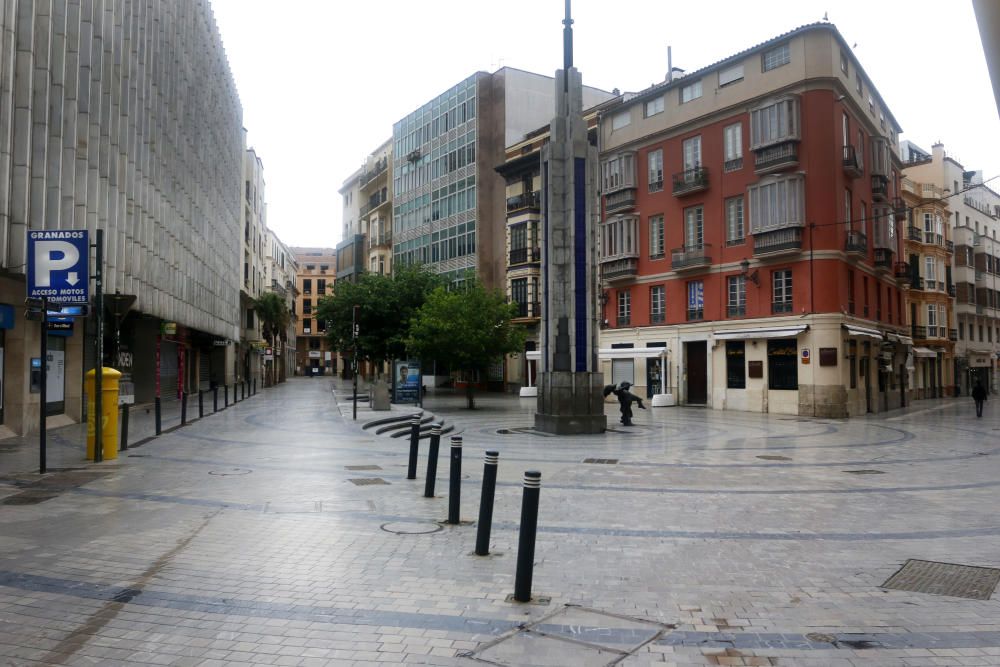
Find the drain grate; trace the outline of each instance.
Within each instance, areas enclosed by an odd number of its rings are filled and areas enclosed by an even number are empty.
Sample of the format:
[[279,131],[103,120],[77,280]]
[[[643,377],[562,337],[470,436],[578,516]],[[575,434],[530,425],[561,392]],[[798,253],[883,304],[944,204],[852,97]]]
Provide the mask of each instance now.
[[766,460],[777,461],[789,461],[794,460],[790,457],[779,455],[759,455],[755,458]]
[[345,467],[345,469],[351,471],[369,471],[382,470],[381,466],[375,465],[350,465]]
[[1000,579],[1000,569],[909,559],[902,568],[889,578],[881,587],[890,589],[982,600],[990,599]]
[[605,458],[587,458],[583,460],[583,464],[618,464],[620,459]]
[[388,485],[388,482],[381,478],[355,478],[347,480],[352,483],[359,486],[372,485]]
[[841,472],[850,474],[861,475],[866,475],[885,474],[884,471],[872,469],[861,469],[857,470],[845,470]]

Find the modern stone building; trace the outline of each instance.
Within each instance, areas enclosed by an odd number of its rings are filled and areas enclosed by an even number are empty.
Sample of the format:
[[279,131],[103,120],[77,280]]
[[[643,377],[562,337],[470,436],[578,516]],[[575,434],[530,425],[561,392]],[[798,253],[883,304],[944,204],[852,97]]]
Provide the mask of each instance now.
[[304,375],[315,375],[334,374],[346,368],[339,362],[337,351],[332,348],[326,337],[326,322],[316,318],[315,314],[319,299],[332,294],[337,274],[337,258],[335,249],[325,248],[291,247],[290,251],[294,254],[298,269],[296,280],[298,293],[296,297],[298,320],[296,334],[296,373]]
[[[23,433],[36,429],[40,405],[29,383],[29,365],[39,346],[39,325],[24,320],[26,232],[37,229],[105,230],[105,293],[136,296],[131,312],[121,321],[119,341],[113,317],[108,319],[103,360],[132,377],[138,402],[233,380],[234,350],[240,327],[239,296],[242,175],[243,171],[242,109],[208,0],[151,3],[134,0],[37,2],[10,0],[0,5],[0,303],[5,304],[0,352],[2,420],[12,431]],[[48,414],[81,419],[83,372],[93,364],[92,321],[77,320],[68,336],[49,336]]]

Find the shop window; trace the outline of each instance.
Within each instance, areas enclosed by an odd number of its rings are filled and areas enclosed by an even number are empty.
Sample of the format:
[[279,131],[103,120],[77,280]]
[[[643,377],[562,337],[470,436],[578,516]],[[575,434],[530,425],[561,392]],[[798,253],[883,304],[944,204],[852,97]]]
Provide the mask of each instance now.
[[776,390],[798,390],[797,375],[797,353],[796,349],[797,343],[795,339],[789,340],[780,339],[768,341],[768,365],[769,389]]
[[732,389],[746,389],[745,341],[726,341],[726,350],[727,388]]

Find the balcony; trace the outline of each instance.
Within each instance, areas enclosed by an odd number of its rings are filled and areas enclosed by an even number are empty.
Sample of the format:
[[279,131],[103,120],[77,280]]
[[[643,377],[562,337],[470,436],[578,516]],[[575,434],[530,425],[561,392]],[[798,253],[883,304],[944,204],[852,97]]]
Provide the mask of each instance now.
[[371,195],[368,202],[360,208],[360,216],[364,216],[378,208],[383,204],[389,201],[387,190],[388,189],[384,188],[382,190]]
[[951,327],[948,331],[948,339],[951,341],[958,341],[958,330]]
[[921,230],[917,227],[912,225],[907,227],[907,240],[922,243],[923,241],[923,235]]
[[388,163],[387,157],[382,159],[376,160],[371,170],[364,171],[360,176],[359,180],[362,187],[387,169]]
[[753,255],[758,256],[768,254],[786,253],[800,251],[802,247],[802,227],[785,227],[768,231],[760,231],[752,233],[754,246]]
[[872,197],[874,201],[888,202],[888,177],[881,174],[873,174],[871,178],[871,185]]
[[876,271],[885,273],[893,270],[894,262],[893,263],[894,256],[893,252],[886,248],[876,248],[874,251],[874,263]]
[[540,260],[541,253],[539,248],[523,248],[518,248],[510,250],[509,257],[509,265],[511,266],[541,261]]
[[891,204],[893,211],[894,218],[897,220],[904,220],[907,216],[908,209],[905,202],[902,198],[897,197],[892,200]]
[[729,304],[731,305],[727,305],[727,317],[741,317],[745,316],[746,312],[746,308],[745,304],[733,305]]
[[697,167],[674,174],[672,178],[672,191],[675,196],[683,196],[694,193],[703,191],[708,188],[709,182],[707,169],[703,167]]
[[927,327],[922,325],[911,325],[911,335],[913,339],[927,339]]
[[916,290],[924,290],[924,279],[919,276],[912,276],[910,283],[910,288]]
[[743,168],[743,158],[741,155],[740,157],[724,161],[724,172],[728,173],[729,172],[738,170]]
[[526,209],[530,209],[539,210],[541,205],[540,200],[540,191],[533,191],[529,193],[517,195],[507,198],[506,203],[506,209],[508,214]]
[[703,308],[688,308],[686,314],[686,319],[689,321],[696,321],[704,319],[704,312]]
[[517,318],[539,318],[541,315],[541,306],[540,302],[515,302],[517,306]]
[[867,239],[866,235],[859,231],[853,230],[848,230],[845,242],[845,251],[850,254],[856,254],[865,255],[867,252]]
[[846,144],[843,148],[843,156],[842,163],[845,174],[852,178],[857,178],[862,176],[864,171],[861,157],[854,146]]
[[673,249],[671,266],[675,271],[688,270],[707,266],[711,264],[711,259],[710,255],[711,245],[707,244],[696,244]]
[[899,279],[900,278],[904,279],[910,277],[911,271],[908,262],[896,262],[894,265],[894,276]]
[[797,140],[795,140],[760,148],[755,150],[755,172],[759,174],[781,170],[798,165]]
[[775,314],[791,313],[793,309],[793,305],[791,301],[786,301],[772,302],[772,313]]
[[632,256],[616,256],[615,258],[601,261],[600,266],[600,276],[602,280],[611,281],[615,281],[637,276],[638,264],[638,255]]
[[948,241],[945,241],[945,245],[946,251],[950,253],[954,253],[954,242],[950,240],[946,240]]
[[950,297],[956,297],[957,293],[956,285],[952,284],[948,284],[950,285],[947,285],[947,292]]
[[636,187],[626,187],[605,195],[605,211],[608,213],[614,213],[626,211],[634,208],[636,201]]

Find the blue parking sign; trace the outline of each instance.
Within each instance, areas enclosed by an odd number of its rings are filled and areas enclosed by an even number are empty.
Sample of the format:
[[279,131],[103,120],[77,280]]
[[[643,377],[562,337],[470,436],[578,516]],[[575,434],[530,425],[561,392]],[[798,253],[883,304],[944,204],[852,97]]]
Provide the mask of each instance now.
[[28,232],[27,298],[46,298],[49,302],[65,304],[84,303],[89,302],[89,238],[87,230],[43,230]]

